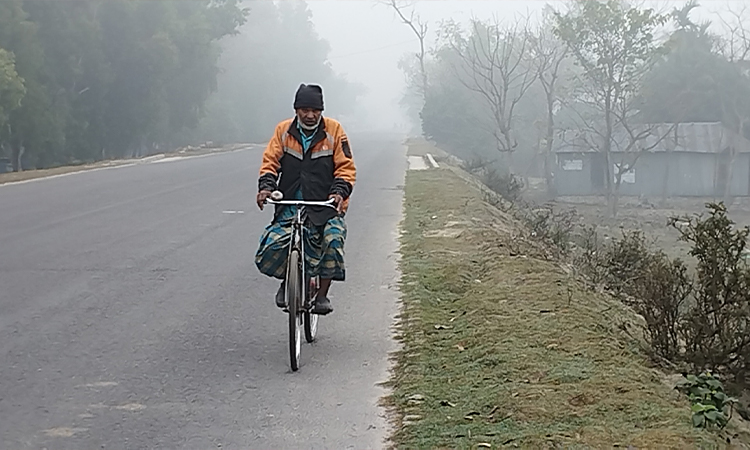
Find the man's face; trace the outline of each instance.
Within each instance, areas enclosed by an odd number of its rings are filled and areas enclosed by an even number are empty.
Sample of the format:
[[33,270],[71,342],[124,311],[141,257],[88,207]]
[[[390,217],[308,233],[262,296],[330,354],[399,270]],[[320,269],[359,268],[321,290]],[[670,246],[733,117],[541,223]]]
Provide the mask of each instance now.
[[304,125],[309,126],[313,126],[317,125],[321,117],[322,111],[313,109],[303,108],[301,109],[297,109],[296,112],[299,119]]

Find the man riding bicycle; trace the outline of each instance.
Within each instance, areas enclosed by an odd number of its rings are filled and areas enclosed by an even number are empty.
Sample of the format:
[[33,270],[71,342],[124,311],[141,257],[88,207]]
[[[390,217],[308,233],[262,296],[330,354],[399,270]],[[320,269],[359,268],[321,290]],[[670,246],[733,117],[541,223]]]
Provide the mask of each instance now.
[[[314,314],[326,315],[333,311],[328,295],[331,281],[345,281],[344,246],[347,231],[344,218],[356,179],[356,169],[348,139],[340,123],[322,116],[324,105],[321,86],[302,84],[297,91],[294,104],[295,117],[279,123],[264,152],[258,185],[257,203],[261,211],[274,190],[282,191],[284,199],[314,201],[332,199],[336,208],[320,207],[307,207],[306,231],[304,235],[306,272],[312,277],[320,276],[320,287],[312,310]],[[291,223],[296,213],[296,206],[276,205],[273,221],[263,232],[255,259],[256,265],[264,275],[284,280],[291,232]],[[276,306],[285,308],[285,285],[283,281],[276,295]]]

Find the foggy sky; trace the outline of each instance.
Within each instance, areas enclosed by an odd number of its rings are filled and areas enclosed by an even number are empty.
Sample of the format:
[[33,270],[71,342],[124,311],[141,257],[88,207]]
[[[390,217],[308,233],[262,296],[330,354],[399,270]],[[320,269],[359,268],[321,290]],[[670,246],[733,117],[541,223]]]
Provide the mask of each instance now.
[[[331,51],[329,61],[336,72],[345,75],[351,81],[363,83],[368,91],[361,99],[361,115],[357,118],[366,118],[366,123],[359,123],[369,129],[390,128],[407,121],[398,104],[405,86],[403,73],[397,68],[397,62],[405,53],[418,51],[418,41],[409,28],[401,23],[390,8],[373,0],[308,0],[317,32],[331,44]],[[423,19],[429,22],[431,34],[428,40],[431,47],[435,39],[434,31],[438,28],[440,21],[451,19],[466,21],[473,17],[484,19],[495,17],[512,21],[516,17],[538,15],[546,4],[552,4],[558,9],[565,4],[561,1],[527,0],[488,0],[482,1],[424,0],[414,3],[417,11]],[[697,21],[716,18],[716,13],[728,5],[736,8],[746,2],[739,0],[718,1],[703,0],[700,8],[694,12],[693,18]],[[685,1],[656,0],[642,2],[661,11],[669,11],[674,7],[684,5]]]

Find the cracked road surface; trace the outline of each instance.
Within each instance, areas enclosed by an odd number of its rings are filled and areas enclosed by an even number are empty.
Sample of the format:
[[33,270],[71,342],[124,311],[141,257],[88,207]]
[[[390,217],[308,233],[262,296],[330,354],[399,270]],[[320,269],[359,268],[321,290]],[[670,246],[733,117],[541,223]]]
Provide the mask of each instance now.
[[286,316],[272,305],[277,283],[259,274],[252,261],[260,233],[270,219],[270,210],[260,213],[254,205],[260,148],[199,158],[80,173],[64,177],[0,187],[0,449],[223,449],[380,448],[387,433],[383,412],[376,404],[385,391],[377,385],[388,378],[388,352],[395,349],[390,328],[397,309],[397,227],[400,220],[405,153],[397,139],[352,136],[359,176],[348,218],[347,262],[348,282],[332,286],[333,314],[321,319],[318,343],[303,346],[303,365],[297,374],[289,371]]

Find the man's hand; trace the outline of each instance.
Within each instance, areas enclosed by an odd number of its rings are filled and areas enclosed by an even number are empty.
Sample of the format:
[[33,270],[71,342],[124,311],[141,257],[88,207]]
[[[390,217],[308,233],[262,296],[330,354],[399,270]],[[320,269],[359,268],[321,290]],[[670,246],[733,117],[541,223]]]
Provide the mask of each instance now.
[[343,211],[343,206],[344,200],[342,196],[337,194],[330,194],[329,199],[334,199],[334,206],[336,206],[337,211],[340,215]]
[[258,206],[261,211],[264,209],[265,201],[270,197],[271,197],[272,192],[267,190],[263,190],[258,193],[256,197],[256,201]]

